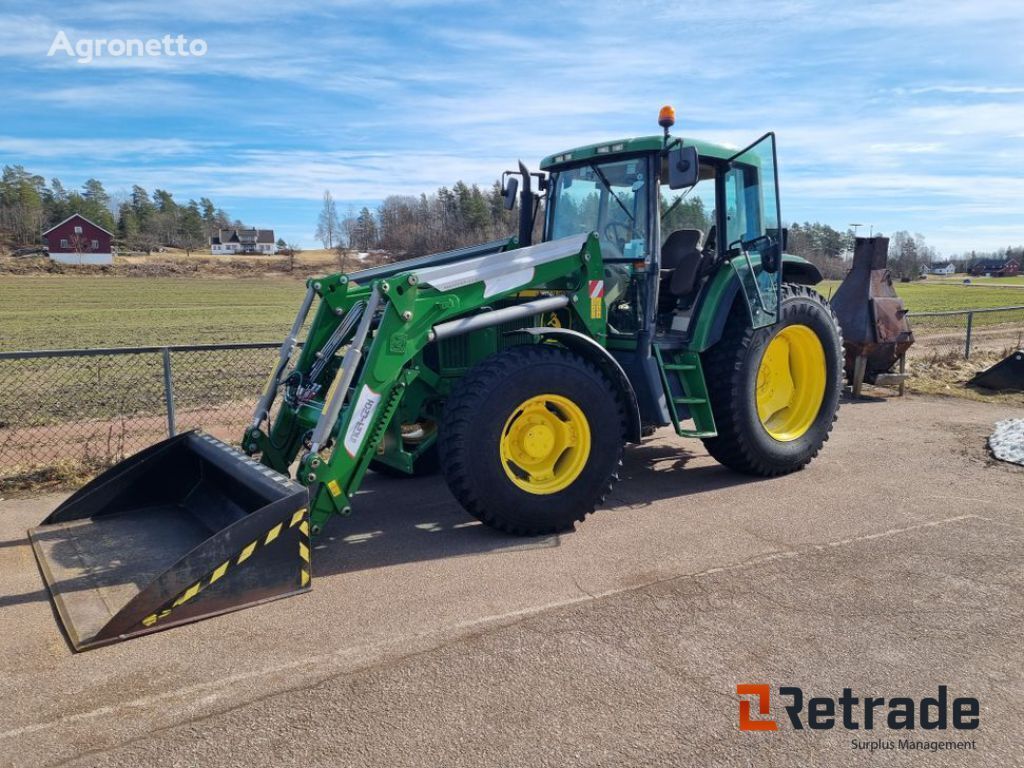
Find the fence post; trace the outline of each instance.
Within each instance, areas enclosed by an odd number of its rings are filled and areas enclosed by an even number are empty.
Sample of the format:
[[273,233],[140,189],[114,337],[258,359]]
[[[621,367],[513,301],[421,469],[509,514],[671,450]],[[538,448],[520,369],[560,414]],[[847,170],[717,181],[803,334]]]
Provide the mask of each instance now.
[[969,359],[971,348],[972,335],[973,317],[974,313],[969,311],[967,314],[966,337],[965,344],[965,359]]
[[176,434],[174,396],[170,349],[165,346],[162,350],[164,388],[167,411],[168,437],[172,437]]

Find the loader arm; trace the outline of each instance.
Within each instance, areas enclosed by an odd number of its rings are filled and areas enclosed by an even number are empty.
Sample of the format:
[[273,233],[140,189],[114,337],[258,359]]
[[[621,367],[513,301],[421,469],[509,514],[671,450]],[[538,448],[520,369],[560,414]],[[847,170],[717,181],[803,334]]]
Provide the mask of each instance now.
[[[596,341],[604,343],[606,325],[603,311],[594,311],[589,298],[590,280],[600,280],[604,268],[596,236],[580,235],[505,252],[496,252],[374,277],[366,284],[359,273],[334,275],[310,282],[310,288],[320,302],[292,374],[275,369],[261,403],[265,414],[283,380],[291,380],[272,428],[263,432],[259,409],[242,441],[247,454],[260,454],[263,463],[285,474],[298,457],[296,480],[310,489],[310,521],[313,534],[318,533],[333,514],[349,514],[353,498],[385,432],[412,384],[419,378],[434,378],[421,353],[434,342],[517,318],[530,318],[559,307],[568,307]],[[343,356],[329,346],[352,313],[360,313],[358,326],[349,328]],[[308,400],[294,394],[299,387],[315,395]],[[315,369],[320,371],[315,380],[307,378]],[[325,362],[324,350],[333,358]]]

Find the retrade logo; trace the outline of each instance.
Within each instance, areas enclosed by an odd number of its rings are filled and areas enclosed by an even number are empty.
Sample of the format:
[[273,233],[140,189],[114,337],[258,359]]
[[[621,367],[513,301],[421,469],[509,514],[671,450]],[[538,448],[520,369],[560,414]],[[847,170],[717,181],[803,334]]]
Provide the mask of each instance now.
[[938,686],[937,695],[919,698],[900,696],[892,697],[856,696],[851,688],[844,688],[840,696],[805,696],[803,689],[795,686],[778,686],[777,694],[786,718],[772,719],[771,686],[764,684],[737,684],[736,691],[739,699],[739,730],[744,731],[778,731],[779,723],[787,720],[793,730],[829,730],[835,728],[849,730],[873,730],[876,726],[896,730],[974,730],[980,726],[980,705],[977,698],[967,696],[952,698],[946,685]]

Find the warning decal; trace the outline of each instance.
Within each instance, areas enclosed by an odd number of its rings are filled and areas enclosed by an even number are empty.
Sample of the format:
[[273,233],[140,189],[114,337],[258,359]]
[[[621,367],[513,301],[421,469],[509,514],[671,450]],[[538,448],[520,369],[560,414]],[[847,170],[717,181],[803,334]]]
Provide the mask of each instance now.
[[603,308],[602,308],[604,292],[604,280],[589,280],[590,314],[591,319],[600,319],[602,315]]

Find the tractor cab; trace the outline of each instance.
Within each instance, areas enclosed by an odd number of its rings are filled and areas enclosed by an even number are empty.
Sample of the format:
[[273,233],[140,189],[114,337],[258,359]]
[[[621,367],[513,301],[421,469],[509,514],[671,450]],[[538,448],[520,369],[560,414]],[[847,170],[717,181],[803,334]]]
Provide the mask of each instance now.
[[691,139],[672,138],[667,134],[675,116],[663,110],[660,121],[665,134],[585,146],[547,157],[540,167],[549,174],[543,185],[547,192],[544,240],[555,240],[577,234],[596,233],[605,266],[605,292],[609,336],[629,337],[650,329],[662,337],[686,340],[690,331],[690,318],[723,262],[738,273],[755,328],[775,322],[779,291],[782,242],[773,133],[742,150]]

